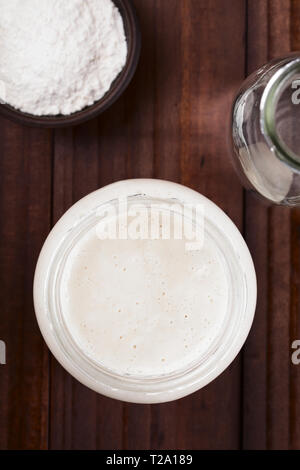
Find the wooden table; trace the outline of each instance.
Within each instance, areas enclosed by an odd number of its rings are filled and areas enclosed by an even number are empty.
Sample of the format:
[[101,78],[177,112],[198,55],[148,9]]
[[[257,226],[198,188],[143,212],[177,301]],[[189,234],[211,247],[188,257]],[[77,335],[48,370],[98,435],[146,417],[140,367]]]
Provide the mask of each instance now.
[[[0,338],[7,343],[7,364],[0,366],[0,449],[146,449],[150,448],[205,449],[300,449],[300,367],[291,364],[291,342],[300,338],[300,211],[281,208],[268,208],[244,192],[231,166],[226,135],[233,95],[245,76],[269,59],[300,48],[300,0],[136,0],[143,37],[142,56],[136,76],[123,97],[103,116],[77,128],[55,131],[23,128],[1,118],[0,125],[0,306]],[[244,233],[255,261],[258,276],[259,296],[255,322],[243,351],[228,370],[206,388],[191,396],[170,404],[141,406],[122,403],[102,397],[82,386],[60,367],[46,347],[37,326],[32,303],[32,284],[34,268],[42,244],[55,221],[77,200],[91,191],[117,180],[135,177],[163,178],[182,183],[206,195],[222,207]]]

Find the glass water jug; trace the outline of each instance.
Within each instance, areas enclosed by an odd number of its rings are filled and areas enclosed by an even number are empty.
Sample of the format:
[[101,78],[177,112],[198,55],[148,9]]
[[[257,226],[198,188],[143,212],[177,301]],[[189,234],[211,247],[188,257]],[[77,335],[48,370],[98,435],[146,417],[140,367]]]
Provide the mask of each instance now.
[[242,86],[234,102],[232,116],[232,134],[234,162],[242,181],[247,188],[254,191],[271,203],[293,206],[300,205],[300,53],[294,53],[287,57],[275,60],[264,66],[249,77]]

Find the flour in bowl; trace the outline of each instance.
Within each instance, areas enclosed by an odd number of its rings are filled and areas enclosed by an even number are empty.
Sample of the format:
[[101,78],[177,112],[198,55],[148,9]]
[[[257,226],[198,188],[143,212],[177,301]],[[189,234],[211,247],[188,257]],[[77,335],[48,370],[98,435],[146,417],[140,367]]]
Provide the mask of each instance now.
[[125,36],[123,20],[119,11],[112,0],[0,0],[0,100],[22,111],[35,115],[69,115],[90,105],[104,96],[125,65],[127,56],[127,44]]

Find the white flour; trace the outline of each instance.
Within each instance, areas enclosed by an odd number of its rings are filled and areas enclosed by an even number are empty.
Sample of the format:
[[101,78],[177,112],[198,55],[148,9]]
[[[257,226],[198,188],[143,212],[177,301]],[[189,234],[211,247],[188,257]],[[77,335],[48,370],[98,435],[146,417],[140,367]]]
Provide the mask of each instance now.
[[82,109],[103,97],[110,88],[112,83],[125,65],[127,54],[127,46],[122,17],[112,0],[0,0],[0,99],[20,110],[36,115],[67,115]]

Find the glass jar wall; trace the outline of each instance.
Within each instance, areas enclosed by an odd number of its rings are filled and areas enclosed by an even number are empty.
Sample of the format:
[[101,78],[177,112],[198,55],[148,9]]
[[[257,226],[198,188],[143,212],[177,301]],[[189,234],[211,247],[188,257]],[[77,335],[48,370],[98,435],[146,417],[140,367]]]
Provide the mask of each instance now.
[[293,206],[300,205],[300,59],[300,53],[295,53],[285,57],[271,62],[252,74],[244,83],[238,93],[233,105],[232,122],[232,134],[234,162],[238,172],[245,186],[249,189],[254,191],[271,203]]

